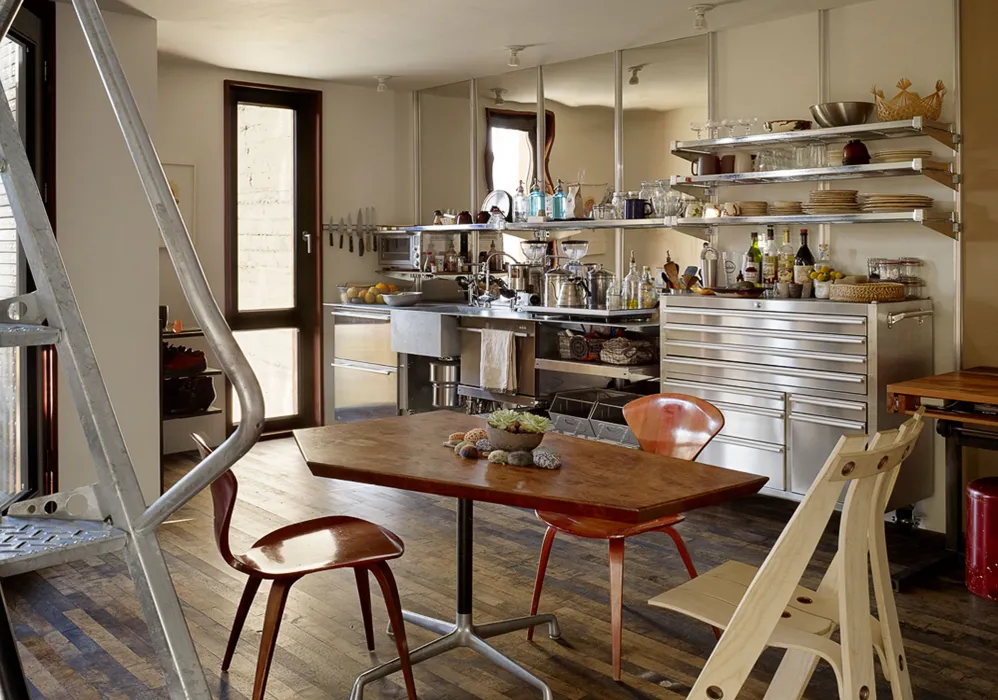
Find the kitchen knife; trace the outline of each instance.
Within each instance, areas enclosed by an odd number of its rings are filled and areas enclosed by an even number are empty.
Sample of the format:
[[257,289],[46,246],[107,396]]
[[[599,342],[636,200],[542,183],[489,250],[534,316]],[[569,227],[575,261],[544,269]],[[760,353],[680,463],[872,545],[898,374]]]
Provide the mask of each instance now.
[[342,249],[344,245],[344,239],[345,227],[344,218],[340,217],[338,226],[339,240],[339,248]]
[[353,230],[352,217],[348,212],[347,221],[347,229],[349,237],[349,252],[352,253],[354,252],[354,239]]
[[335,226],[334,219],[331,215],[329,222],[328,228],[329,236],[329,244],[331,248],[335,246]]
[[376,219],[376,213],[374,207],[369,207],[369,220],[372,230],[372,250],[377,253],[378,247],[378,241]]
[[365,250],[365,229],[363,223],[363,209],[359,207],[357,215],[357,228],[359,240],[358,244],[359,256],[363,257]]

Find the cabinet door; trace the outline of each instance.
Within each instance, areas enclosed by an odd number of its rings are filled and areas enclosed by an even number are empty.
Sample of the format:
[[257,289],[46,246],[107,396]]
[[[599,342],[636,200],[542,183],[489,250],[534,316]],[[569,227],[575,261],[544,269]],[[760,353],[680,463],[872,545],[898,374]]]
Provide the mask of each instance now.
[[391,350],[390,333],[390,321],[388,316],[374,313],[335,311],[333,315],[333,355],[338,359],[391,367],[397,367],[397,354]]
[[341,360],[337,359],[333,362],[334,382],[333,420],[345,422],[397,416],[397,369]]
[[792,412],[790,416],[790,464],[791,492],[798,494],[805,494],[817,476],[825,462],[843,434],[866,433],[866,423],[858,421]]
[[704,463],[767,477],[770,479],[764,487],[783,491],[786,487],[785,468],[785,447],[779,445],[721,435],[717,435],[703,451],[697,461]]

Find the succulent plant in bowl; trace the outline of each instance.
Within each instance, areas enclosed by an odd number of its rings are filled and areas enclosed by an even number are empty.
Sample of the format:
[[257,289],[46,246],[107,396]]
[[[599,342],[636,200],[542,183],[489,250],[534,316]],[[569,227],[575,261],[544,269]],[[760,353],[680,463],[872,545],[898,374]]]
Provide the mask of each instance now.
[[551,426],[551,421],[544,417],[528,413],[521,413],[507,409],[503,409],[494,412],[488,417],[486,430],[493,449],[508,451],[531,451],[541,443],[545,433]]

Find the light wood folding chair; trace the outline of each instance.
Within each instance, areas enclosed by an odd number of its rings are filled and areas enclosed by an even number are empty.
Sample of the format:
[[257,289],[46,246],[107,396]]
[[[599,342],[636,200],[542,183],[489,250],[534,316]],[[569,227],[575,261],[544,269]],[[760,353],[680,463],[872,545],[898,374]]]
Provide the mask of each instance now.
[[[892,690],[893,700],[912,700],[912,692],[889,574],[883,515],[902,462],[911,453],[923,427],[921,411],[897,430],[877,433],[871,441],[867,435],[843,435],[761,568],[730,561],[649,601],[652,605],[674,610],[725,630],[687,699],[692,700],[735,700],[763,650],[770,645],[788,650],[765,696],[765,700],[800,700],[820,657],[834,668],[841,700],[876,700],[873,653],[875,649]],[[848,485],[840,524],[838,550],[816,592],[799,585],[846,483]],[[879,619],[870,614],[869,580],[871,569]],[[840,643],[830,638],[840,628]]]

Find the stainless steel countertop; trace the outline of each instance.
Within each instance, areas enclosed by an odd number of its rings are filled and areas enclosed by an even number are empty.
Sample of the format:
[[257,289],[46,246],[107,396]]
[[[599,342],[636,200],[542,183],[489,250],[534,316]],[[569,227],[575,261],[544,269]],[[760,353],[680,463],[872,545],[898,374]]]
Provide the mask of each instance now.
[[491,308],[477,307],[451,302],[428,302],[409,307],[390,307],[383,305],[328,303],[322,305],[331,312],[340,311],[382,315],[388,317],[392,311],[409,311],[475,318],[490,318],[542,322],[547,321],[557,323],[583,323],[589,325],[607,325],[625,327],[633,326],[637,328],[653,325],[657,325],[657,321],[640,321],[636,319],[620,319],[613,321],[606,319],[585,317],[569,320],[570,311],[566,310],[563,318],[559,318],[557,314],[531,312],[522,310],[511,310],[507,303],[497,302]]

